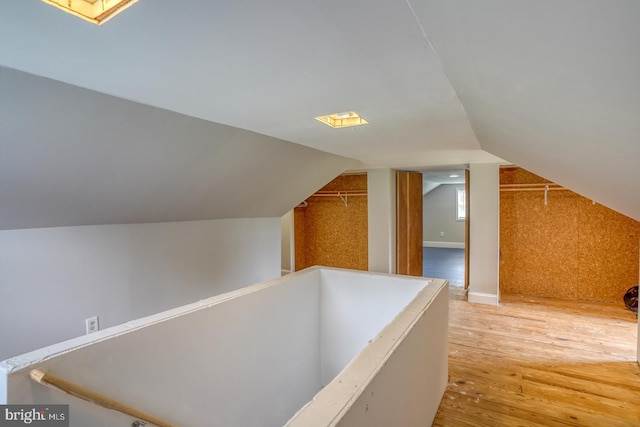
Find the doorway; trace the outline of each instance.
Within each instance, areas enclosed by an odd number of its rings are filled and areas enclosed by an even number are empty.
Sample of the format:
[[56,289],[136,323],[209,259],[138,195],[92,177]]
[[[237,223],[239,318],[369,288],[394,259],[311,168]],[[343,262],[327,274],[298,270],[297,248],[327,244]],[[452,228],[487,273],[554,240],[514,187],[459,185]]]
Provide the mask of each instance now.
[[448,279],[451,288],[464,289],[466,281],[465,275],[467,270],[465,248],[466,248],[468,191],[466,187],[465,169],[459,168],[444,169],[423,171],[423,276]]

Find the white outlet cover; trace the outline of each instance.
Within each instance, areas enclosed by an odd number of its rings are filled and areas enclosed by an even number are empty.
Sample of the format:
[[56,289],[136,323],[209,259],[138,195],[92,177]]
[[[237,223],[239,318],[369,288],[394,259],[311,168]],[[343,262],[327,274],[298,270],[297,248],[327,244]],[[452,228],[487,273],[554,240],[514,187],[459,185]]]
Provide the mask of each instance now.
[[99,329],[99,320],[98,316],[93,316],[85,320],[86,334],[92,333],[98,331]]

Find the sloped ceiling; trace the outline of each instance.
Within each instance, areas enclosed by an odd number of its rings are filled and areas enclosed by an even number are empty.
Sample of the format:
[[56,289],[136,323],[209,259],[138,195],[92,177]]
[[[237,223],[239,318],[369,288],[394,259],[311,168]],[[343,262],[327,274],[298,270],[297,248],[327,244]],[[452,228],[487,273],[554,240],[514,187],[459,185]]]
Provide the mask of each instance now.
[[[316,176],[319,182],[345,168],[396,167],[409,169],[508,160],[640,220],[640,200],[632,192],[640,181],[639,150],[640,67],[638,62],[640,3],[627,1],[569,0],[474,1],[470,0],[367,0],[311,2],[284,0],[276,2],[140,0],[124,13],[99,28],[35,0],[21,0],[4,7],[0,16],[0,65],[8,68],[1,72],[3,121],[0,130],[1,149],[14,154],[1,160],[4,180],[0,216],[32,218],[22,224],[36,226],[48,214],[30,212],[49,196],[48,209],[66,214],[58,205],[70,198],[87,214],[72,221],[107,222],[98,212],[109,212],[111,220],[130,221],[280,214],[322,185],[295,179],[295,171]],[[318,115],[355,109],[371,123],[364,127],[334,130],[312,119]],[[32,77],[20,71],[66,83],[38,83],[52,91],[42,110],[36,105],[43,100],[29,89]],[[221,159],[201,146],[205,138],[229,161],[189,170],[195,159]],[[150,169],[144,154],[128,160],[140,142],[143,154],[154,148],[153,141],[166,149]],[[83,124],[72,133],[67,123],[45,117],[45,110],[67,120],[78,113],[80,95]],[[32,144],[42,150],[39,163],[29,164],[19,145]],[[261,183],[254,188],[241,177],[253,172]],[[17,182],[48,190],[25,194]],[[111,194],[108,205],[97,205],[97,194]],[[54,169],[77,172],[50,180]],[[89,170],[102,175],[75,182]],[[114,132],[114,139],[103,136],[99,131]],[[82,169],[78,160],[93,157]],[[300,145],[322,150],[306,152]],[[176,188],[169,196],[159,190]],[[264,201],[264,209],[250,204]],[[11,209],[4,201],[13,196]],[[348,166],[347,157],[359,161]],[[117,139],[118,149],[108,148]]]
[[244,130],[189,117],[0,67],[0,128],[2,133],[0,156],[0,229],[122,223],[180,221],[223,218],[280,216],[352,164],[352,160]]
[[417,16],[423,24],[463,105],[483,149],[576,191],[640,221],[640,198],[636,195],[640,181],[640,24],[640,1],[554,0],[521,1],[425,0],[413,2]]
[[[258,2],[246,0],[192,0],[187,3],[164,0],[141,0],[124,13],[100,27],[85,22],[36,0],[14,2],[0,14],[0,39],[9,41],[0,44],[0,65],[191,116],[248,130],[360,160],[364,167],[421,166],[445,159],[449,153],[456,159],[464,151],[480,159],[494,159],[481,150],[458,99],[410,6],[403,2],[356,0],[351,1],[305,2],[282,0],[275,2]],[[368,126],[336,131],[317,121],[313,117],[354,109],[370,122]]]

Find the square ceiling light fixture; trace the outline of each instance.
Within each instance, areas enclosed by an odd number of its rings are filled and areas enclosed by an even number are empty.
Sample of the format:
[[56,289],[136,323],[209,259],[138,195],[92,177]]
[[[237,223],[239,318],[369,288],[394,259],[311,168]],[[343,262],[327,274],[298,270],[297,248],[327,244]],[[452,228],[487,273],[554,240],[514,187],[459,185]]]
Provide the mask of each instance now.
[[41,0],[44,2],[93,23],[100,25],[138,1],[139,0]]
[[351,111],[349,112],[338,113],[322,116],[316,117],[316,120],[320,121],[334,128],[338,128],[354,126],[363,125],[368,123],[366,120],[359,116],[356,112]]

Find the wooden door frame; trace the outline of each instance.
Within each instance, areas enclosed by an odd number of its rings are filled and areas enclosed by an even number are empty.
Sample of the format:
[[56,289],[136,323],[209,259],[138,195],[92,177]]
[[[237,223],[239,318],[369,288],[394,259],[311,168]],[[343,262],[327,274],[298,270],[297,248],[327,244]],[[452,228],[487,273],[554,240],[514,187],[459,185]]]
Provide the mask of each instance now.
[[464,269],[465,267],[464,276],[464,289],[467,290],[469,286],[469,275],[470,253],[470,185],[470,173],[469,169],[465,169],[465,206],[466,210],[465,215],[465,244],[464,248],[465,262]]
[[396,209],[397,216],[396,221],[397,236],[396,249],[396,266],[397,274],[423,276],[422,244],[423,240],[422,173],[403,171],[396,171],[397,204]]

